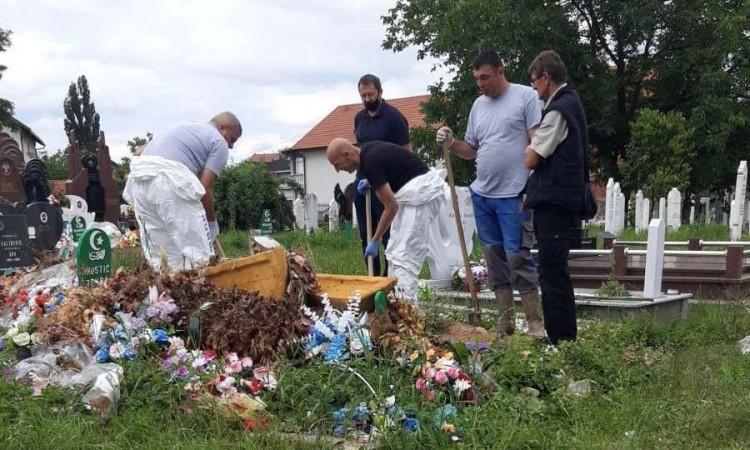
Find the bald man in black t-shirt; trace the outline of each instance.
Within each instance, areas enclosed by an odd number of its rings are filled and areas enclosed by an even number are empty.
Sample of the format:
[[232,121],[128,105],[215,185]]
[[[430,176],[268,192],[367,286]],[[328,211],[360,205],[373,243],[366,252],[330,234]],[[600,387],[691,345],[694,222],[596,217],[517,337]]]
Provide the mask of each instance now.
[[404,151],[403,147],[388,142],[374,141],[355,146],[344,139],[336,138],[327,147],[327,158],[337,171],[343,170],[352,173],[359,170],[365,177],[357,188],[361,191],[371,186],[384,208],[371,241],[367,245],[365,256],[377,257],[379,241],[390,226],[391,232],[390,242],[386,250],[386,256],[392,269],[389,273],[398,278],[398,286],[406,297],[415,300],[418,275],[429,252],[428,243],[430,239],[430,223],[437,219],[442,203],[445,199],[445,182],[412,153]]

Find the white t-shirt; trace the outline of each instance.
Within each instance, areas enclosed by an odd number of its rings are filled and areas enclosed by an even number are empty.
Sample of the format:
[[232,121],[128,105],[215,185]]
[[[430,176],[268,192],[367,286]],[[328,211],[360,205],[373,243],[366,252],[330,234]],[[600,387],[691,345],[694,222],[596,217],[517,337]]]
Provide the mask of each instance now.
[[506,198],[518,196],[527,182],[529,171],[524,165],[523,152],[529,143],[528,130],[537,126],[540,122],[543,103],[531,87],[510,83],[506,92],[497,98],[493,98],[483,95],[477,98],[472,107],[468,120],[465,142],[477,149],[476,163],[477,167],[477,178],[471,185],[471,189],[478,194],[490,198]]

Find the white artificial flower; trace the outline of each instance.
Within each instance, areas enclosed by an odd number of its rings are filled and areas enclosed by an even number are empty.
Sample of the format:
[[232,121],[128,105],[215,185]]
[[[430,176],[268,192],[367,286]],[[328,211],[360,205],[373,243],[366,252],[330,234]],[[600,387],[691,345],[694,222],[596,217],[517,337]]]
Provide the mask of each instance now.
[[471,384],[468,381],[460,379],[455,381],[454,388],[454,389],[458,395],[459,393],[459,395],[465,391],[471,388]]

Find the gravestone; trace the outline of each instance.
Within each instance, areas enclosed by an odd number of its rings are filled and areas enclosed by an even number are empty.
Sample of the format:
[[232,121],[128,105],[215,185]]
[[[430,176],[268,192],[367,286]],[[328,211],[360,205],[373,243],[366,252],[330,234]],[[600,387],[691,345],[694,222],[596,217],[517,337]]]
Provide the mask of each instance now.
[[328,226],[329,232],[333,232],[339,230],[339,211],[340,207],[336,199],[332,199],[329,203],[329,209]]
[[605,232],[614,234],[614,217],[615,211],[614,188],[614,182],[613,178],[609,178],[606,186],[605,209]]
[[692,225],[694,224],[695,220],[695,205],[691,205],[689,215],[689,224]]
[[643,221],[642,223],[643,215],[643,207],[644,199],[643,192],[639,189],[636,194],[635,199],[635,213],[634,220],[635,224],[634,224],[636,232],[640,232],[643,228]]
[[305,206],[304,213],[305,221],[304,228],[306,232],[314,231],[318,229],[318,202],[316,194],[311,193],[306,196],[305,201]]
[[305,226],[305,205],[304,201],[301,197],[297,197],[293,202],[293,212],[295,220],[295,224],[297,229],[304,230]]
[[666,222],[666,199],[662,196],[659,200],[659,214],[658,218],[663,220],[661,221]]
[[0,218],[0,268],[4,269],[31,266],[33,262],[28,240],[28,227],[25,215],[2,215]]
[[0,215],[23,215],[23,209],[25,209],[25,206],[24,208],[20,208],[6,203],[0,203]]
[[713,203],[713,207],[712,220],[713,223],[722,224],[724,215],[723,212],[722,199],[716,198]]
[[667,226],[675,230],[679,229],[681,226],[681,207],[682,203],[681,194],[678,189],[673,188],[668,192],[667,213]]
[[106,144],[104,132],[100,132],[95,149],[80,149],[72,131],[69,136],[69,145],[67,149],[69,164],[69,179],[66,184],[66,196],[74,195],[87,198],[91,197],[97,202],[96,206],[89,201],[89,210],[98,216],[96,220],[101,220],[116,223],[119,216],[119,196],[115,182],[112,176],[112,164],[109,153],[109,148]]
[[88,213],[88,205],[86,202],[86,200],[79,196],[75,195],[68,195],[66,196],[70,203],[69,209],[75,214]]
[[24,158],[15,140],[5,133],[0,133],[0,202],[12,204],[19,202],[26,203],[26,197],[21,176],[24,168]]
[[705,224],[709,224],[711,222],[710,217],[711,219],[710,206],[710,197],[700,197],[700,202],[703,206],[704,220]]
[[97,228],[93,228],[86,231],[83,235],[77,248],[77,255],[76,259],[78,279],[79,286],[85,286],[89,287],[100,281],[107,279],[111,274],[112,270],[111,259],[112,255],[111,250],[110,240],[106,233],[102,230]]
[[62,214],[59,208],[53,206],[46,202],[36,202],[27,206],[24,213],[27,217],[27,223],[29,230],[29,239],[31,248],[36,251],[44,251],[54,249],[61,236],[63,229],[63,223]]
[[264,209],[262,213],[261,224],[261,235],[268,236],[273,233],[273,228],[272,224],[271,211],[268,209]]
[[71,229],[71,237],[74,242],[78,242],[86,230],[87,226],[86,219],[82,216],[78,215],[74,216],[70,223]]
[[745,215],[748,170],[747,161],[741,161],[738,168],[734,196],[731,209],[730,218],[730,241],[737,241],[741,238]]
[[624,230],[625,226],[626,219],[625,212],[625,207],[626,203],[624,194],[620,191],[618,194],[618,200],[617,209],[618,207],[617,215],[618,221],[617,228],[617,232],[619,233]]
[[644,285],[643,296],[647,298],[655,298],[661,296],[661,290],[664,259],[665,234],[666,232],[664,220],[661,218],[657,219],[652,219],[648,228],[647,249],[646,264],[644,276]]
[[646,198],[645,197],[643,204],[643,208],[641,220],[641,224],[645,227],[642,228],[647,228],[648,224],[650,223],[651,217],[651,206],[650,199]]

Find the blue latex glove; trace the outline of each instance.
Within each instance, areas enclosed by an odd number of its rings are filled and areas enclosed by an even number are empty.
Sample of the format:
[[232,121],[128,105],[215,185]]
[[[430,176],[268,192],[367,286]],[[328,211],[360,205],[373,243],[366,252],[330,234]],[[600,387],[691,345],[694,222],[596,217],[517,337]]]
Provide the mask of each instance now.
[[378,241],[374,239],[367,244],[364,254],[366,258],[370,256],[374,257],[375,259],[378,255],[379,241]]
[[363,178],[358,182],[357,187],[357,191],[361,194],[362,194],[371,187],[369,182],[368,180]]

